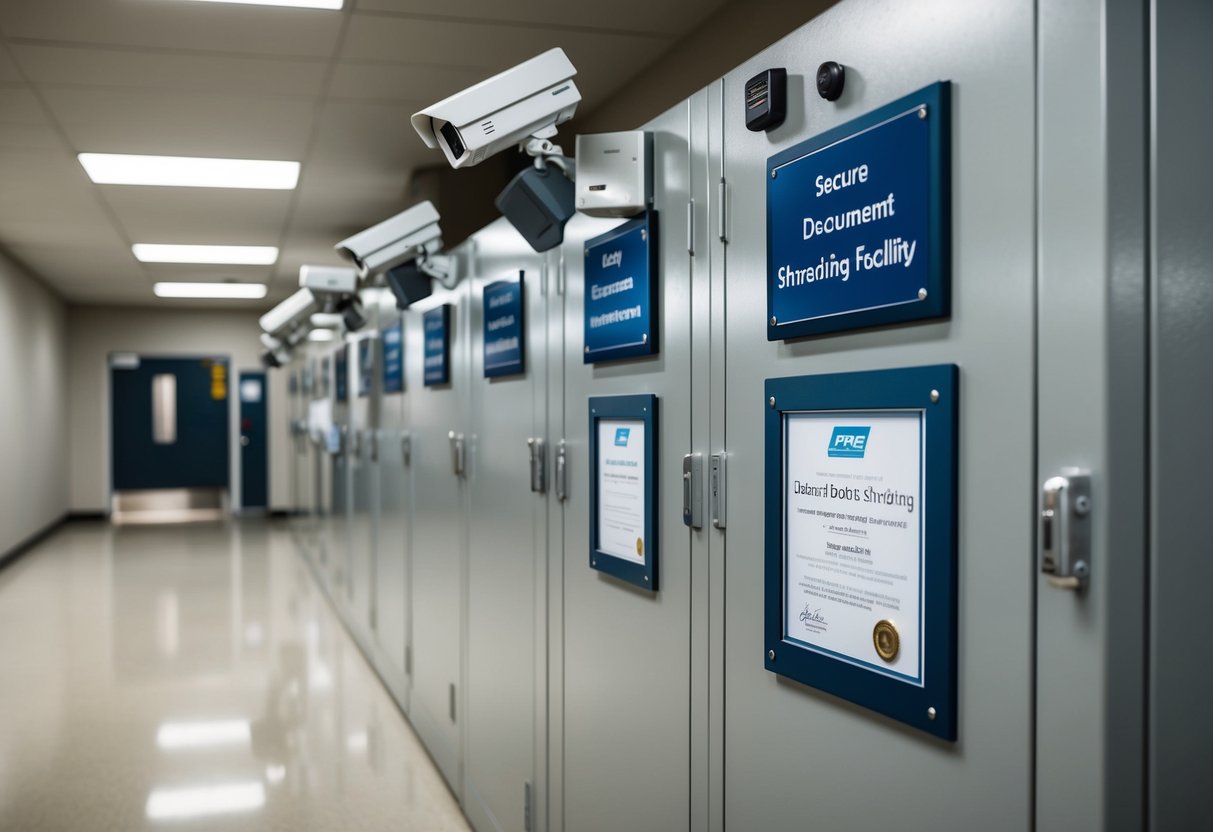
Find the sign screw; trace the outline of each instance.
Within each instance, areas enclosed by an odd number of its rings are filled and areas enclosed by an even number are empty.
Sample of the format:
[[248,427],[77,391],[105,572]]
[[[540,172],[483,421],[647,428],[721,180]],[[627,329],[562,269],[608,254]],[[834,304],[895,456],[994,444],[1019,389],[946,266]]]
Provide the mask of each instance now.
[[585,347],[585,353],[587,354],[590,352],[590,348],[587,344]]
[[772,326],[776,326],[777,324],[777,320],[776,316],[771,316],[770,321],[770,325]]
[[768,402],[770,407],[774,408],[776,404],[776,400],[773,396],[769,398]]
[[774,660],[775,658],[775,652],[772,648],[772,650],[769,650],[767,655],[769,660]]
[[928,114],[927,107],[925,106],[921,106],[918,111],[918,117],[922,120],[926,119]]
[[596,566],[596,561],[591,560],[591,567]]
[[642,241],[647,239],[647,230],[643,229],[641,229],[641,234],[640,234]]
[[937,403],[940,399],[940,394],[938,390],[932,389],[930,392],[930,399],[932,403]]
[[648,582],[649,581],[649,577],[647,576],[648,575],[644,576],[644,581]]
[[919,301],[927,299],[928,294],[927,290],[924,288],[920,288],[918,293],[918,297]]
[[777,170],[773,169],[771,172],[771,178],[773,179],[777,178]]
[[932,706],[927,709],[927,713],[928,719],[932,721],[936,719],[937,713],[936,709]]
[[647,344],[648,339],[648,335],[649,334],[646,333],[642,334],[642,343],[646,343]]

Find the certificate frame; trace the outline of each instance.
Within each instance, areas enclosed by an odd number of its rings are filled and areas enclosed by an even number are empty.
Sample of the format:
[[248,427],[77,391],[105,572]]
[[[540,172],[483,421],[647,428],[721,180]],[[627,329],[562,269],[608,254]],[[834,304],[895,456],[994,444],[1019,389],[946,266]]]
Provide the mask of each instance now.
[[[648,591],[658,591],[658,561],[659,549],[657,507],[658,493],[658,399],[653,393],[615,396],[591,397],[588,402],[589,420],[589,563],[591,568]],[[643,456],[645,465],[644,480],[644,540],[643,563],[632,562],[603,551],[599,545],[599,454],[598,425],[603,420],[637,421],[643,424],[645,437]]]
[[[957,740],[957,446],[959,370],[955,365],[931,366],[768,379],[765,386],[765,561],[764,659],[766,670],[854,703],[947,741]],[[787,497],[785,478],[785,424],[787,415],[830,411],[921,412],[921,607],[922,683],[917,685],[862,667],[857,663],[786,637],[785,532]]]

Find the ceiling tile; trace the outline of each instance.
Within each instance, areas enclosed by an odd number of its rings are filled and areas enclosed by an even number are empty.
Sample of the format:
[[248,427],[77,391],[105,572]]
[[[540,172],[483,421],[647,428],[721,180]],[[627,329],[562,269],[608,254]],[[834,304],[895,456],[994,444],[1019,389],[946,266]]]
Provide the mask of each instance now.
[[114,49],[108,48],[17,45],[13,50],[32,83],[39,85],[106,87],[235,93],[243,95],[320,95],[328,61],[320,59],[266,58]]
[[0,48],[0,84],[15,83],[22,83],[24,80],[21,75],[16,64],[9,55],[7,50]]
[[151,242],[277,245],[281,236],[292,197],[289,191],[257,191],[222,189],[104,186],[102,192],[131,241]]
[[723,0],[613,0],[609,3],[573,2],[566,0],[531,0],[515,3],[503,3],[499,0],[445,0],[438,10],[430,0],[354,0],[356,10],[370,12],[376,11],[431,16],[440,11],[441,15],[471,19],[506,21],[544,25],[563,25],[580,28],[592,28],[619,31],[679,34],[689,31],[723,4]]
[[46,124],[45,114],[34,92],[26,85],[0,86],[0,124]]
[[308,99],[261,97],[213,93],[182,93],[139,91],[89,90],[49,87],[44,92],[50,107],[74,146],[81,151],[301,160],[311,131],[314,106]]
[[324,11],[224,4],[175,2],[168,0],[6,0],[0,4],[0,27],[11,41],[37,40],[54,42],[235,53],[328,57],[335,48],[343,15]]
[[335,68],[329,91],[331,97],[391,100],[409,102],[418,106],[414,110],[459,91],[480,81],[493,73],[490,69],[482,68],[439,66],[416,64],[361,63],[341,62]]

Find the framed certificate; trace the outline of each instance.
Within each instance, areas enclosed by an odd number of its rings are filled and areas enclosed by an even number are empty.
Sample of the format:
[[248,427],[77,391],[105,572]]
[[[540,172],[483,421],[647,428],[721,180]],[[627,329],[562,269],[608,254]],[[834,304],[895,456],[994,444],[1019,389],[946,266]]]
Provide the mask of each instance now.
[[650,394],[589,398],[590,518],[590,567],[648,590],[656,591],[658,587],[657,550],[657,397]]
[[767,380],[766,455],[765,662],[768,670],[857,703],[950,741],[956,737],[956,468],[957,368],[949,365]]

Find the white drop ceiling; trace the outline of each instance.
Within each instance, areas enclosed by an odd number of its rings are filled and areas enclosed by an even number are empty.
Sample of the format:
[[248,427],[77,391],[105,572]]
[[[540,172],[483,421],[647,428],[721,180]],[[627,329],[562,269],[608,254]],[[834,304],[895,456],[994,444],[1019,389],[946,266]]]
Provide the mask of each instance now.
[[[555,45],[563,47],[577,67],[585,113],[633,80],[666,49],[723,4],[724,0],[348,0],[342,12],[167,0],[0,0],[0,244],[72,303],[189,306],[189,301],[156,299],[151,288],[156,281],[265,281],[271,286],[266,306],[294,291],[300,264],[341,264],[332,251],[333,243],[408,206],[405,191],[413,169],[440,163],[440,153],[426,150],[408,123],[415,110]],[[75,158],[78,152],[96,152],[293,160],[304,163],[296,192],[92,185]],[[277,245],[283,253],[274,267],[208,267],[139,264],[129,249],[134,242]]]

